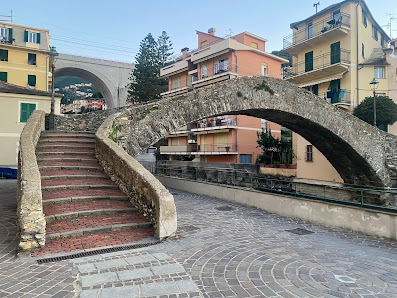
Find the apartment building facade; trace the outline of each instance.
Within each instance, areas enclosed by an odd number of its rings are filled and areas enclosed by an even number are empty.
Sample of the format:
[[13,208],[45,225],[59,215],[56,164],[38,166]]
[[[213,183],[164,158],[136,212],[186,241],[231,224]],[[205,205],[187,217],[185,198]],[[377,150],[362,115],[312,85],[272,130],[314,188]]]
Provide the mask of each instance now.
[[[389,38],[373,17],[365,2],[360,0],[348,0],[332,5],[305,19],[291,24],[292,34],[284,38],[284,50],[293,56],[293,65],[284,71],[284,79],[310,91],[332,104],[351,112],[366,97],[373,95],[369,83],[375,78],[379,83],[376,92],[381,95],[388,95],[388,82],[387,75],[388,65],[385,60],[382,49],[387,46]],[[344,182],[331,165],[322,154],[307,141],[298,135],[294,135],[294,139],[297,146],[297,177],[339,182]]]
[[[160,75],[169,79],[169,91],[160,94],[164,97],[171,97],[186,93],[192,90],[210,85],[218,82],[244,76],[268,76],[281,78],[281,65],[289,61],[268,53],[265,50],[267,40],[250,33],[246,32],[227,38],[220,38],[215,35],[215,29],[211,28],[207,33],[196,31],[198,39],[198,48],[190,52],[188,48],[182,49],[182,56],[172,64],[161,69]],[[256,162],[257,157],[261,154],[261,149],[257,147],[257,133],[266,127],[271,129],[274,136],[281,138],[281,126],[258,118],[241,115],[225,115],[198,121],[170,134],[168,140],[168,146],[161,146],[160,153],[169,155],[171,160],[179,156],[184,156],[191,159],[195,157],[203,162],[247,163],[251,164]]]
[[44,91],[48,91],[50,71],[49,70],[49,30],[25,26],[4,22],[0,22],[0,80],[12,84],[39,90]]

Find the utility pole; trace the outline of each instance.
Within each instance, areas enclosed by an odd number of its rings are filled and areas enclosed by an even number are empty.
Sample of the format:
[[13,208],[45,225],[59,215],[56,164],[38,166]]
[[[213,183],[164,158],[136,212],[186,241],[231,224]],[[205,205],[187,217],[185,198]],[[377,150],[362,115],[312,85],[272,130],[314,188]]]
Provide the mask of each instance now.
[[320,4],[320,2],[316,2],[318,3],[314,3],[313,6],[314,7],[316,8],[316,15],[318,11],[317,5],[318,7]]

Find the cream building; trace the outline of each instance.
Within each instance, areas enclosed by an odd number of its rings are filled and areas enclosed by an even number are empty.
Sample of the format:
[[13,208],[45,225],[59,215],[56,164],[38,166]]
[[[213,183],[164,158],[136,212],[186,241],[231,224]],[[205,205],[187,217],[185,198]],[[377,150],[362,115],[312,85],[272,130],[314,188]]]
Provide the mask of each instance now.
[[49,32],[48,30],[31,27],[4,22],[0,22],[0,80],[24,87],[45,91],[48,91],[49,81],[51,74],[49,71]]
[[[291,24],[292,34],[284,38],[284,50],[293,56],[293,66],[284,71],[284,78],[290,82],[311,91],[330,103],[334,104],[350,112],[365,98],[372,95],[369,83],[374,78],[379,81],[377,93],[387,95],[389,90],[387,76],[388,66],[382,54],[382,48],[386,47],[389,40],[387,35],[375,20],[364,1],[354,0],[347,0],[332,5],[305,19]],[[344,182],[323,155],[306,140],[295,134],[294,139],[297,144],[297,178],[315,179],[336,182]]]
[[[51,93],[44,91],[36,90],[7,83],[0,81],[0,153],[0,167],[16,167],[17,163],[18,155],[19,137],[22,130],[33,110],[42,110],[49,114],[51,107]],[[55,113],[60,115],[60,105],[61,95],[56,94],[55,101]]]

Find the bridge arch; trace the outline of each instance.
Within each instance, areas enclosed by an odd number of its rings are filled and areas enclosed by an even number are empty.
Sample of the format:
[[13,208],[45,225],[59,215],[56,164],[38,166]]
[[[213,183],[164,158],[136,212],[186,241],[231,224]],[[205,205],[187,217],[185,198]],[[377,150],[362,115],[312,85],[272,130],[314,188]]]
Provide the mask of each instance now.
[[126,102],[128,86],[130,82],[130,75],[134,66],[133,64],[117,62],[78,56],[63,54],[59,54],[55,61],[55,67],[54,76],[76,76],[92,83],[102,93],[109,108],[114,108],[124,106]]
[[199,89],[171,99],[165,99],[153,104],[144,106],[126,111],[117,118],[124,131],[125,139],[121,144],[132,156],[137,155],[148,146],[165,137],[171,132],[189,123],[212,116],[227,114],[237,114],[253,116],[269,120],[285,126],[303,137],[313,144],[331,163],[346,183],[392,187],[397,187],[393,165],[389,164],[397,159],[397,137],[381,131],[328,103],[311,93],[282,80],[272,78],[254,77],[247,77],[234,79]]

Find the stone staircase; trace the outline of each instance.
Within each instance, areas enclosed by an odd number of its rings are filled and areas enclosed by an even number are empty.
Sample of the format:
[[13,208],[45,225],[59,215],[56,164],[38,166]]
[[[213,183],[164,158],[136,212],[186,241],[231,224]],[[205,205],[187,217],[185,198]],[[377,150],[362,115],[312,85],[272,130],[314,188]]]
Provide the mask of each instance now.
[[87,132],[43,132],[36,148],[37,160],[42,180],[43,208],[47,224],[46,229],[46,247],[32,255],[38,255],[77,251],[109,246],[153,241],[154,230],[151,224],[131,204],[128,198],[108,176],[104,173],[95,156],[95,134]]

